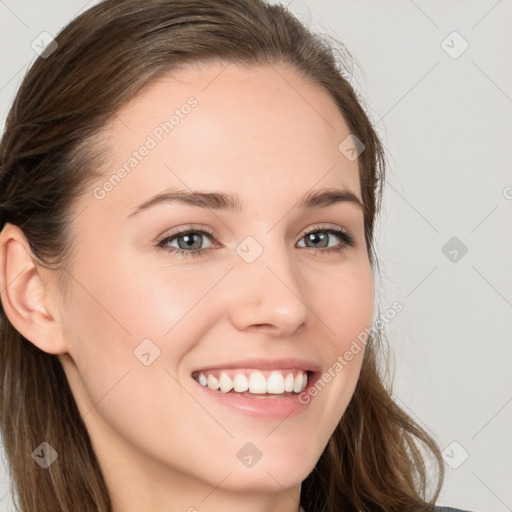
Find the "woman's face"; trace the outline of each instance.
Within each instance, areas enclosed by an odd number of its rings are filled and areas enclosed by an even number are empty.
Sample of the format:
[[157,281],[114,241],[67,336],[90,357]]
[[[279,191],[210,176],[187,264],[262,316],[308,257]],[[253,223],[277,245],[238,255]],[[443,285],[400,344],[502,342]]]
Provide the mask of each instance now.
[[[63,330],[69,353],[59,355],[107,479],[120,501],[136,488],[146,489],[156,503],[163,488],[196,489],[212,503],[225,492],[275,492],[298,487],[315,465],[346,408],[356,386],[364,351],[359,350],[347,364],[335,365],[372,321],[374,288],[365,239],[357,161],[346,157],[338,146],[351,134],[330,95],[285,66],[245,68],[218,63],[188,68],[154,81],[124,107],[102,134],[106,160],[101,170],[104,175],[76,205],[72,227],[75,247],[69,300],[62,306]],[[301,374],[308,372],[307,390],[330,371],[331,378],[306,400],[293,391],[302,390]],[[337,201],[319,200],[305,206],[309,196],[329,189],[345,192]],[[182,199],[152,201],[155,195],[183,193]],[[346,230],[354,240],[351,246],[344,236],[328,230]],[[212,390],[218,380],[223,389]],[[249,385],[253,393],[241,392]],[[347,200],[349,191],[357,200]]]

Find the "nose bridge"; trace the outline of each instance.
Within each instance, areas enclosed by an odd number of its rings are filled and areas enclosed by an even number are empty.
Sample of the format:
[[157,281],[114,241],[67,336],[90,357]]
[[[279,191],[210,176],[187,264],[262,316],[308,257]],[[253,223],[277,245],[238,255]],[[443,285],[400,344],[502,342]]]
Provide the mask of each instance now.
[[293,263],[293,255],[290,250],[274,232],[260,241],[251,236],[246,237],[236,249],[238,260],[233,277],[236,289],[231,311],[233,321],[240,330],[253,325],[262,325],[271,326],[282,333],[292,333],[306,320],[307,310],[304,285]]

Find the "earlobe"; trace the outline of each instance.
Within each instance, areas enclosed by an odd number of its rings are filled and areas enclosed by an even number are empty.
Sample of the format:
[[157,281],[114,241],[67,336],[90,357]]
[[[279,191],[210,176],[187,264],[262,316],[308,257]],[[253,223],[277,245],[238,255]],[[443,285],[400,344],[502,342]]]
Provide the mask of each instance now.
[[7,223],[0,234],[0,287],[2,304],[7,317],[16,330],[40,349],[48,353],[57,354],[67,352],[60,325],[58,311],[52,308],[50,288],[41,266],[37,264],[37,259],[33,254],[22,230],[17,226]]

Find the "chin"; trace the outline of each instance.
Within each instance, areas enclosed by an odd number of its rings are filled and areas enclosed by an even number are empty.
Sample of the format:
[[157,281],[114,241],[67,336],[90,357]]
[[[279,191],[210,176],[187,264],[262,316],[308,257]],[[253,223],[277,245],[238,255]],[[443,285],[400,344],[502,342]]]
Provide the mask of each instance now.
[[278,460],[274,457],[268,457],[265,462],[263,456],[253,467],[244,467],[240,465],[225,482],[226,487],[231,487],[233,491],[252,493],[251,492],[261,493],[278,492],[283,490],[283,488],[291,488],[301,484],[307,477],[315,467],[317,460],[306,459],[295,454],[287,458],[282,458]]

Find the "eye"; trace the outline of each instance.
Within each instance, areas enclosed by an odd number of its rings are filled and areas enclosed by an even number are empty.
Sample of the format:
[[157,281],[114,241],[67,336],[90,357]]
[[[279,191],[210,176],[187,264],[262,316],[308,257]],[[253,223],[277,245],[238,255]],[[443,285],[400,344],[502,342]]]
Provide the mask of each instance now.
[[[355,239],[345,228],[327,228],[320,226],[315,226],[303,234],[302,237],[307,242],[315,244],[319,244],[321,248],[329,247],[321,251],[322,253],[339,252],[344,251],[355,245]],[[333,237],[340,239],[343,243],[330,247],[328,246],[329,242]],[[306,246],[314,249],[316,247]]]
[[[206,252],[202,246],[201,240],[205,237],[213,238],[213,233],[202,229],[183,228],[164,238],[158,242],[158,247],[166,248],[170,252],[176,253],[183,256],[193,255],[194,256],[200,256]],[[178,247],[167,245],[174,241],[178,241]]]
[[[168,251],[185,257],[190,255],[194,257],[204,255],[210,247],[203,247],[203,241],[205,237],[216,241],[213,232],[202,229],[187,227],[178,230],[160,240],[156,246],[167,249]],[[320,226],[315,226],[304,233],[303,232],[301,239],[305,239],[307,243],[315,244],[319,245],[320,252],[324,253],[339,252],[344,251],[355,245],[355,239],[348,231],[343,228],[327,228]],[[329,240],[338,238],[341,242],[334,246],[329,246]],[[303,247],[314,249],[318,248],[310,245],[302,246]],[[173,246],[174,243],[178,244]]]

